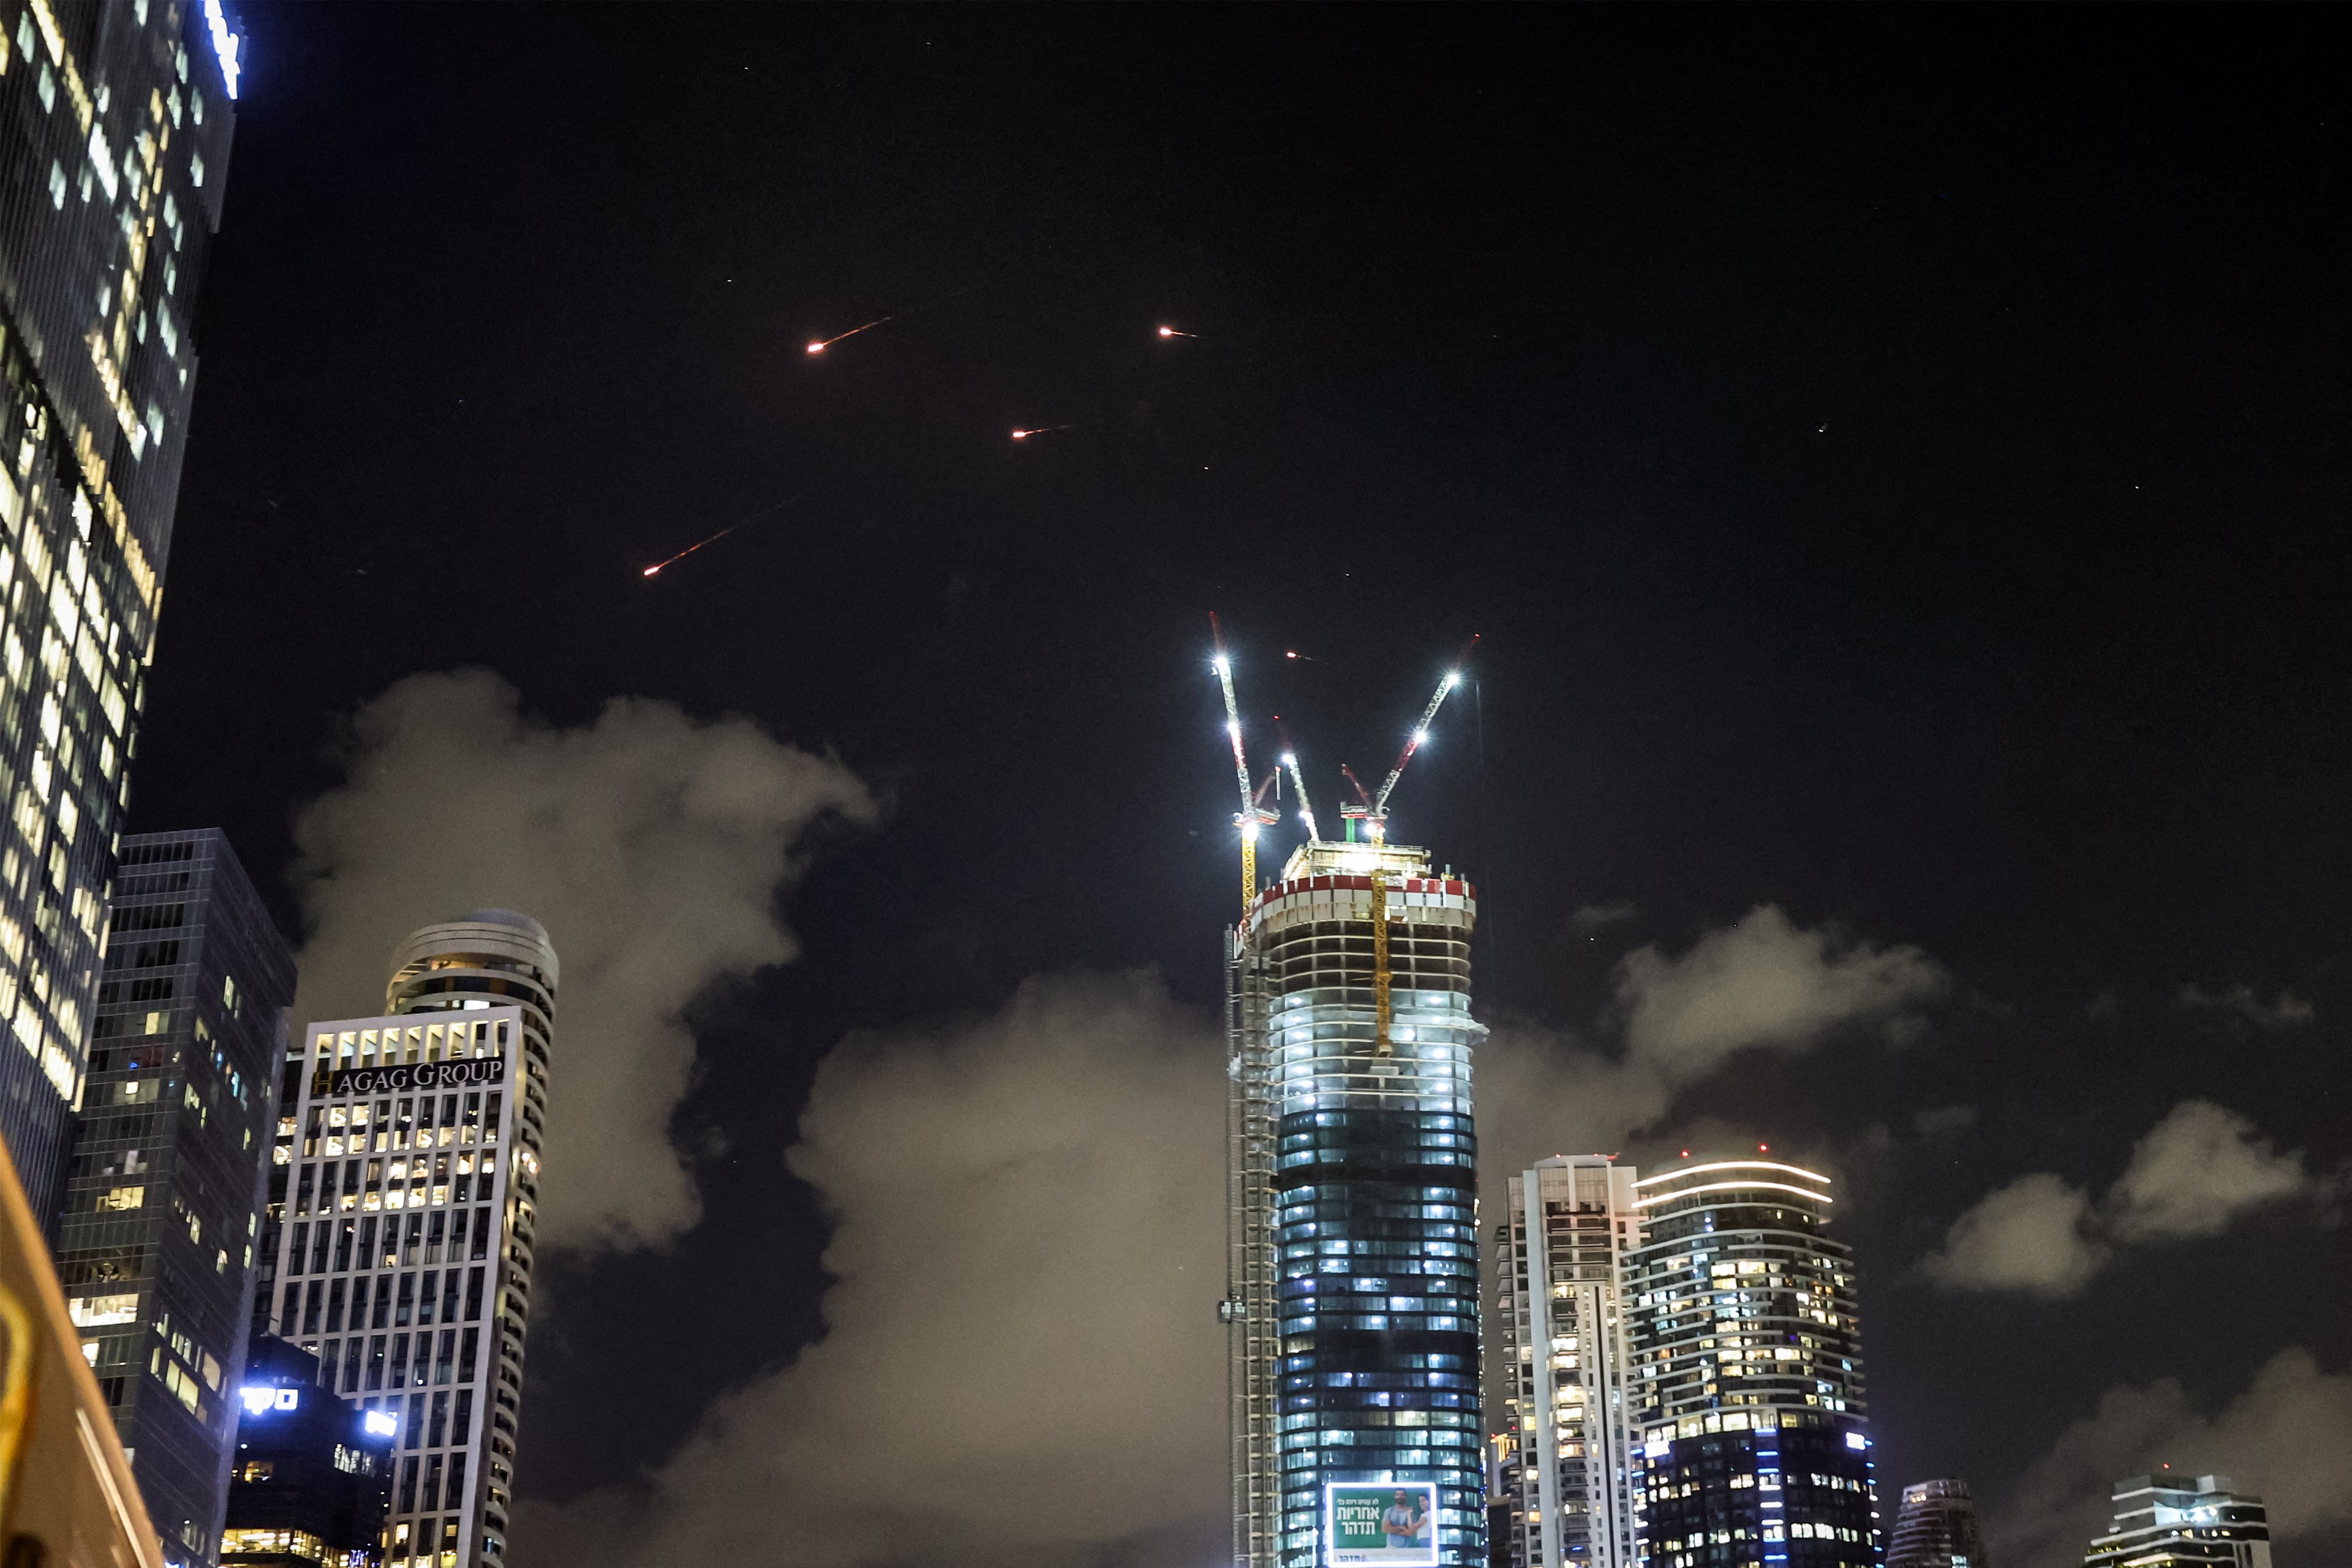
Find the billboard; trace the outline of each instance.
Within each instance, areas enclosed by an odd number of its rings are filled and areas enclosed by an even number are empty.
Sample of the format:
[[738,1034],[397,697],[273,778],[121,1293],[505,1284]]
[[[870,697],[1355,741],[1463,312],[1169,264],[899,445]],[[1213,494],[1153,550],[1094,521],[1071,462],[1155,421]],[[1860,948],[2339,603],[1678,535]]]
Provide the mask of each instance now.
[[1431,1482],[1383,1483],[1331,1483],[1325,1485],[1325,1568],[1436,1568],[1438,1558],[1436,1521],[1436,1486]]

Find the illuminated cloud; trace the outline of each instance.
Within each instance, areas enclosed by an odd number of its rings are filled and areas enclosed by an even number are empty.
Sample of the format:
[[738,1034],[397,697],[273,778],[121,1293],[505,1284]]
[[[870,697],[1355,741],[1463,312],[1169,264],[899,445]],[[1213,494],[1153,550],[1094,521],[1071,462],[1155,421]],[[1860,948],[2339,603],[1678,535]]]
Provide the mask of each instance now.
[[2343,1481],[2352,1471],[2352,1375],[2326,1373],[2307,1350],[2284,1350],[2261,1369],[2244,1392],[2212,1417],[2200,1413],[2176,1379],[2112,1388],[2101,1398],[2094,1414],[2071,1425],[2048,1453],[2030,1468],[2005,1505],[1989,1519],[1990,1556],[2005,1563],[2075,1561],[2108,1521],[2106,1500],[2115,1479],[2164,1469],[2192,1482],[2200,1474],[2225,1474],[2242,1489],[2264,1498],[2273,1540],[2289,1540],[2352,1521],[2352,1491]]
[[1196,1526],[1223,1508],[1225,1334],[1213,1310],[1223,1291],[1223,1042],[1212,1019],[1177,1009],[1154,976],[1033,979],[996,1015],[929,1030],[851,1036],[823,1063],[787,1164],[814,1186],[833,1217],[823,1336],[793,1363],[721,1398],[643,1489],[530,1510],[517,1521],[516,1560],[526,1568],[583,1561],[633,1564],[748,1562],[806,1568],[940,1559],[976,1564],[1095,1563],[1111,1542]]
[[354,715],[343,759],[347,778],[298,816],[298,875],[310,936],[301,953],[296,1022],[379,1013],[393,945],[414,927],[488,905],[524,910],[548,927],[562,961],[540,1237],[553,1246],[658,1245],[693,1224],[699,1198],[667,1135],[668,1120],[687,1085],[695,1049],[681,1012],[709,984],[793,959],[798,946],[775,916],[778,892],[800,869],[794,852],[811,826],[827,816],[869,821],[874,808],[862,784],[839,763],[782,744],[745,719],[699,722],[665,701],[616,699],[591,723],[565,730],[523,716],[514,689],[486,670],[415,676],[394,686]]
[[1779,907],[1765,904],[1726,930],[1708,932],[1685,955],[1669,957],[1654,945],[1637,949],[1618,966],[1617,1001],[1623,1013],[1629,1063],[1650,1067],[1673,1082],[1687,1082],[1708,1072],[1734,1051],[1751,1047],[1801,1047],[1854,1020],[1893,1016],[1942,994],[1949,982],[1944,971],[1915,946],[1876,949],[1865,943],[1842,944],[1828,931],[1800,930]]
[[1541,1029],[1500,1027],[1478,1054],[1476,1087],[1486,1202],[1503,1204],[1502,1180],[1541,1158],[1562,1152],[1612,1152],[1667,1113],[1679,1091],[1709,1077],[1740,1051],[1757,1047],[1801,1051],[1843,1028],[1892,1023],[1941,995],[1949,984],[1944,970],[1914,946],[1880,949],[1797,927],[1779,907],[1764,904],[1727,928],[1705,933],[1680,956],[1646,945],[1622,959],[1616,973],[1614,1020],[1623,1026],[1622,1050],[1609,1053],[1591,1043]]
[[[1224,1382],[1225,1336],[1213,1310],[1223,1289],[1224,1050],[1215,1019],[1175,1008],[1152,976],[1034,978],[998,1013],[933,1028],[851,1036],[824,1061],[788,1162],[833,1215],[824,1336],[784,1366],[715,1401],[690,1436],[639,1485],[517,1511],[513,1556],[520,1568],[749,1561],[793,1568],[845,1568],[947,1558],[979,1568],[1181,1568],[1222,1551],[1225,1489]],[[1480,1125],[1489,1185],[1556,1149],[1610,1148],[1669,1109],[1675,1093],[1751,1043],[1791,1048],[1941,991],[1941,973],[1914,953],[1896,961],[1799,930],[1768,908],[1673,958],[1649,948],[1621,978],[1620,1001],[1643,1022],[1622,1058],[1550,1034],[1503,1029],[1478,1054]]]
[[2052,1173],[2029,1174],[1994,1192],[1955,1221],[1941,1249],[1922,1263],[1925,1273],[1950,1289],[2016,1291],[2053,1298],[2074,1295],[2123,1247],[2215,1236],[2243,1214],[2290,1199],[2324,1194],[2328,1184],[2307,1172],[2301,1153],[2277,1153],[2246,1119],[2208,1100],[2183,1101],[2137,1142],[2125,1171],[2095,1207],[2087,1194]]
[[2084,1286],[2108,1258],[2108,1248],[2092,1235],[2092,1205],[2088,1194],[2050,1173],[2024,1176],[1988,1195],[1953,1225],[1941,1252],[1930,1257],[1924,1267],[1931,1278],[1951,1288],[1981,1290],[2010,1290],[2052,1298],[2071,1295]]
[[2315,1010],[2311,1003],[2282,989],[2271,1002],[2263,1003],[2248,984],[2241,984],[2221,992],[2209,992],[2192,984],[2183,985],[2178,996],[2183,1007],[2227,1013],[2262,1027],[2275,1029],[2293,1028],[2311,1024],[2315,1018]]

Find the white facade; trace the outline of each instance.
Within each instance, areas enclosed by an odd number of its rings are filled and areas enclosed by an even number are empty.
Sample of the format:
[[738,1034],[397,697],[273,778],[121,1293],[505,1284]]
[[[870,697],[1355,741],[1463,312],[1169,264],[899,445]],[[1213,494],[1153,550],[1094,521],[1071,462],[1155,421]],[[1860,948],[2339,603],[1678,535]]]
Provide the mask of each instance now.
[[1509,1181],[1510,1214],[1497,1231],[1498,1316],[1502,1324],[1505,1428],[1496,1444],[1497,1497],[1510,1510],[1509,1561],[1517,1568],[1634,1568],[1638,1544],[1634,1479],[1640,1461],[1631,1433],[1628,1384],[1633,1368],[1622,1296],[1623,1258],[1643,1239],[1633,1170],[1599,1154],[1549,1159]]
[[420,930],[395,954],[388,1016],[317,1023],[308,1030],[300,1095],[281,1126],[277,1159],[289,1170],[270,1330],[320,1356],[322,1383],[395,1423],[386,1568],[494,1568],[503,1561],[516,1446],[556,959],[538,924],[506,911],[478,911],[463,921]]

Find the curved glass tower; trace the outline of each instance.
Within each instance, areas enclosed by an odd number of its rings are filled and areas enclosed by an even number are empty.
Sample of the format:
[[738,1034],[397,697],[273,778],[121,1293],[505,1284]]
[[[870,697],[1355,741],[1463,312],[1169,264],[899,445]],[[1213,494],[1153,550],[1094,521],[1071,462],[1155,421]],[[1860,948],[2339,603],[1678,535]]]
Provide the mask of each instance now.
[[1315,843],[1297,849],[1231,939],[1234,1277],[1224,1314],[1234,1328],[1235,1558],[1252,1568],[1358,1568],[1484,1565],[1472,1047],[1486,1031],[1469,1015],[1468,942],[1475,919],[1475,891],[1463,879],[1432,874],[1425,850],[1377,843]]
[[1622,1271],[1634,1359],[1631,1417],[1643,1443],[1640,1553],[1650,1568],[1870,1568],[1883,1559],[1860,1348],[1855,1272],[1850,1247],[1824,1234],[1833,1204],[1829,1176],[1768,1158],[1701,1160],[1641,1177],[1635,1184],[1643,1242],[1626,1257]]

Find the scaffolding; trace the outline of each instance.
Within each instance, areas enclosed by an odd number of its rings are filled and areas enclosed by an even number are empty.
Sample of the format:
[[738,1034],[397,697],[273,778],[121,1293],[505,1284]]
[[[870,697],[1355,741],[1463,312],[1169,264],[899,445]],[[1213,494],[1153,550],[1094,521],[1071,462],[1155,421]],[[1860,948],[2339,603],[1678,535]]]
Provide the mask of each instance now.
[[1228,1287],[1220,1312],[1228,1328],[1231,1471],[1233,1478],[1233,1556],[1234,1568],[1277,1568],[1282,1502],[1278,1449],[1279,1348],[1275,1290],[1277,1273],[1271,1199],[1276,1124],[1267,1042],[1263,958],[1255,953],[1243,927],[1226,931],[1228,1065]]

